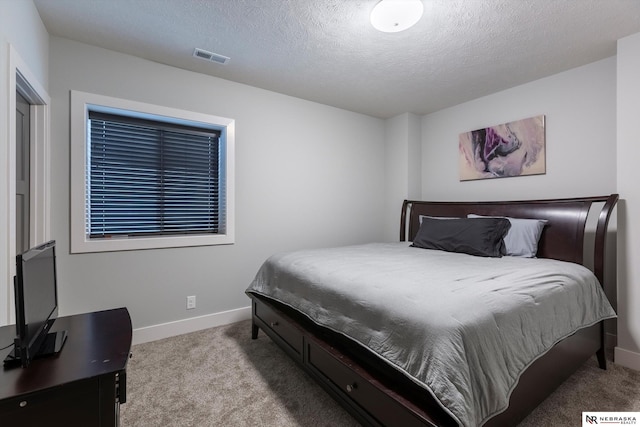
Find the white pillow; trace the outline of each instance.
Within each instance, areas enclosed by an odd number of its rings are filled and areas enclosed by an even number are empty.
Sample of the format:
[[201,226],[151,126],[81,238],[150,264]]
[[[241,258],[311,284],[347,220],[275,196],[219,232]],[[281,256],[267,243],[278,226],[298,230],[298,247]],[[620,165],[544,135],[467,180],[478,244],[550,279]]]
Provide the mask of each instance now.
[[457,219],[461,219],[458,217],[445,217],[435,216],[423,215],[419,215],[419,224],[422,224],[423,218],[437,219],[440,220]]
[[[504,238],[506,253],[507,256],[527,257],[532,258],[536,256],[538,248],[538,244],[542,231],[548,220],[538,219],[524,219],[520,218],[502,217],[510,220],[511,227]],[[469,213],[468,218],[478,217],[482,216]]]

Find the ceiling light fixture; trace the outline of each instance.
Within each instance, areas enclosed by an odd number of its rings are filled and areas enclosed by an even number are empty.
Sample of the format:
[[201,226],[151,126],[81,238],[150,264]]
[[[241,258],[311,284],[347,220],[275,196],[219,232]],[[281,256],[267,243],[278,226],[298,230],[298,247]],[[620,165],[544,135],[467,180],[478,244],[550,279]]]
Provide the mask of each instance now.
[[424,11],[422,0],[381,0],[372,10],[370,17],[372,26],[382,32],[399,32],[409,28],[418,22],[422,16]]

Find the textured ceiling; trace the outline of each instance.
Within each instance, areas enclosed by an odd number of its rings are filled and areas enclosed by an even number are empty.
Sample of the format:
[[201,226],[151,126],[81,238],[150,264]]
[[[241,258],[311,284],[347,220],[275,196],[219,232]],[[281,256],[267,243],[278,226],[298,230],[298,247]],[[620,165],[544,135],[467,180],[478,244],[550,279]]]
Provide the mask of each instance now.
[[[36,6],[50,34],[133,55],[150,60],[386,119],[405,112],[425,114],[617,54],[615,40],[640,31],[640,0],[424,0],[425,14],[415,27],[400,33],[379,33],[369,24],[369,13],[378,0],[35,0]],[[192,57],[194,48],[201,48],[232,58],[225,66]]]

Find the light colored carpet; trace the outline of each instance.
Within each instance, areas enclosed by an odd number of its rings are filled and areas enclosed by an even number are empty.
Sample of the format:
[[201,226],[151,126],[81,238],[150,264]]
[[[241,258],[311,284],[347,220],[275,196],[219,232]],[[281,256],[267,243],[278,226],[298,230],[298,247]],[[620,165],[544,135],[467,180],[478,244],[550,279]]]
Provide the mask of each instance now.
[[[134,346],[127,370],[128,402],[121,407],[121,423],[122,427],[225,426],[276,426],[280,427],[309,426],[359,426],[357,422],[318,386],[261,331],[257,340],[250,339],[250,320]],[[527,418],[518,427],[581,425],[581,411],[640,411],[640,372],[629,370],[610,363],[607,371],[600,370],[594,360],[590,360]]]

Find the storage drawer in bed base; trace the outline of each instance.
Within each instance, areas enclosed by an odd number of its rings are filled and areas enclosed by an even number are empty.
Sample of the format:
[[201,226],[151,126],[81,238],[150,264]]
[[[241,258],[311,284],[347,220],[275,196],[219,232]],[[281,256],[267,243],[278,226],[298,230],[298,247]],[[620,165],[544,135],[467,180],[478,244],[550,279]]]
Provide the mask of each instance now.
[[317,383],[322,387],[352,415],[365,426],[391,426],[414,427],[452,425],[449,419],[436,422],[420,408],[402,397],[377,379],[358,363],[348,358],[322,339],[264,301],[252,297],[253,321],[252,337],[257,338],[258,329],[261,329],[306,370]]
[[[373,425],[389,426],[394,425],[406,427],[422,427],[426,425],[433,425],[422,420],[412,413],[407,411],[396,401],[390,398],[388,394],[389,390],[372,378],[356,364],[346,357],[335,352],[333,348],[324,346],[312,339],[307,339],[305,343],[305,364],[323,386],[331,391],[338,400],[347,400],[343,403],[365,412],[367,417],[371,416],[369,423]],[[363,406],[370,409],[365,411]]]
[[257,338],[257,329],[255,329],[255,323],[259,327],[285,350],[291,357],[302,363],[303,349],[303,332],[301,328],[297,327],[290,321],[265,304],[259,304],[253,303],[252,308],[254,323],[253,337]]

